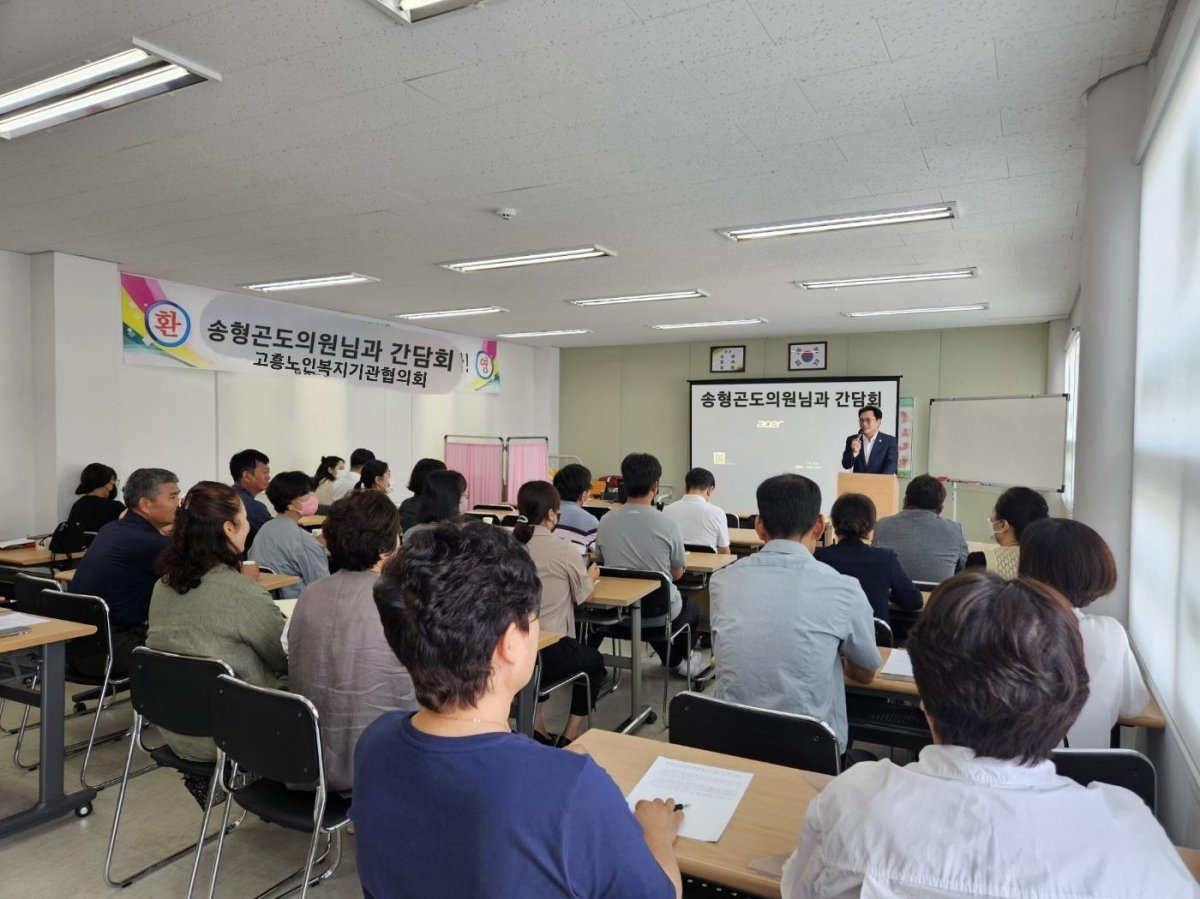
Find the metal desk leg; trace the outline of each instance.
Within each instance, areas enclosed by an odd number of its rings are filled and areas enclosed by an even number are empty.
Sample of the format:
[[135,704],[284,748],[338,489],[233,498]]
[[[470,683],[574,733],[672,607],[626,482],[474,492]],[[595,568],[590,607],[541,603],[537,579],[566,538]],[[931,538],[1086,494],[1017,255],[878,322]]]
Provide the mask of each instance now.
[[92,800],[96,797],[96,790],[86,789],[69,794],[63,794],[64,772],[64,723],[65,659],[64,642],[46,643],[42,648],[41,676],[40,680],[41,742],[39,772],[39,797],[37,803],[29,809],[0,820],[0,837],[26,829],[56,818],[72,810],[88,810],[84,814],[90,813]]
[[641,601],[630,605],[631,669],[630,695],[631,699],[631,716],[618,728],[618,732],[627,734],[636,731],[645,723],[652,723],[657,719],[657,715],[649,705],[642,706],[642,683],[641,661],[642,651],[642,630]]
[[532,676],[528,684],[519,691],[516,697],[516,715],[517,731],[531,737],[534,732],[534,725],[537,696],[540,684],[541,665],[539,652]]

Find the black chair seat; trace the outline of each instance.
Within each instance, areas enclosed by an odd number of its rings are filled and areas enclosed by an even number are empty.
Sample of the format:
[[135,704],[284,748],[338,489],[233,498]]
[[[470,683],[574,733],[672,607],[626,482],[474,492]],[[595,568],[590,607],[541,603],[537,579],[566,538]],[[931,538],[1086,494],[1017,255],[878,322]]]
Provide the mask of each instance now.
[[[312,791],[292,790],[281,783],[264,779],[260,779],[235,792],[234,796],[238,804],[250,812],[281,826],[308,833],[312,832],[314,806],[314,795]],[[347,817],[351,800],[334,793],[329,793],[320,826],[327,829],[339,826]]]
[[[651,639],[658,640],[664,637],[663,630],[670,626],[670,619],[663,616],[658,616],[651,618],[642,617],[641,634],[643,641]],[[596,631],[609,638],[630,640],[632,633],[630,618],[622,618],[619,623],[597,626]]]
[[213,775],[216,760],[206,762],[186,759],[178,755],[165,744],[150,750],[149,755],[159,766],[174,769],[184,773],[204,777]]

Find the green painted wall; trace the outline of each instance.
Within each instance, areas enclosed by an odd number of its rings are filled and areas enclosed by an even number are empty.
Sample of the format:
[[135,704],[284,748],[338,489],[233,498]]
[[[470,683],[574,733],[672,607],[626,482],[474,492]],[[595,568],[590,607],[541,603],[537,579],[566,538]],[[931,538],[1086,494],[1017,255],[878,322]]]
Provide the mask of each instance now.
[[[664,482],[681,486],[688,463],[688,381],[723,377],[709,373],[709,349],[716,341],[703,342],[565,349],[560,352],[560,453],[580,456],[596,475],[618,473],[621,458],[630,451],[652,452],[664,465]],[[901,375],[901,396],[914,396],[917,419],[916,471],[924,471],[927,458],[927,402],[934,397],[1007,395],[1041,393],[1046,389],[1048,327],[1044,324],[947,330],[774,338],[721,341],[746,345],[747,372],[727,377],[787,377],[787,344],[796,341],[827,340],[828,375]],[[958,515],[970,539],[987,539],[984,520],[998,491],[990,488],[960,487]],[[892,434],[894,422],[885,422],[884,429]]]

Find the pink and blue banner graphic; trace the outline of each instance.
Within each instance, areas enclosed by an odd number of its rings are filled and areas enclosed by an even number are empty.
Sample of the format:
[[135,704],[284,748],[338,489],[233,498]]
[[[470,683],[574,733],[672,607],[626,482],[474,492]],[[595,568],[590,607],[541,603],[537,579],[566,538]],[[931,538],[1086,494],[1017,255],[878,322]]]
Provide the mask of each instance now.
[[270,372],[382,385],[412,393],[442,394],[454,391],[497,392],[500,380],[496,342],[408,327],[247,295],[230,293],[123,273],[121,305],[125,363],[207,370]]

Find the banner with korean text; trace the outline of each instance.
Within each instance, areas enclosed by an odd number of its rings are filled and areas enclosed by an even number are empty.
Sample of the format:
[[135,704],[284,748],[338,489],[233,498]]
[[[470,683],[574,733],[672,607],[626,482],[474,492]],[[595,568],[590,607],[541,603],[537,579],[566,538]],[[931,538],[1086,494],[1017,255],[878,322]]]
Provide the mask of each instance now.
[[272,372],[384,385],[410,393],[498,392],[500,379],[496,340],[472,338],[362,318],[326,310],[122,273],[121,314],[125,363],[130,364],[193,368],[203,370]]

